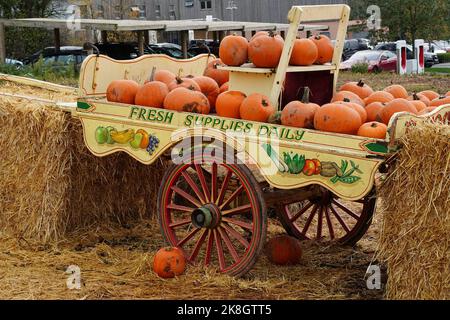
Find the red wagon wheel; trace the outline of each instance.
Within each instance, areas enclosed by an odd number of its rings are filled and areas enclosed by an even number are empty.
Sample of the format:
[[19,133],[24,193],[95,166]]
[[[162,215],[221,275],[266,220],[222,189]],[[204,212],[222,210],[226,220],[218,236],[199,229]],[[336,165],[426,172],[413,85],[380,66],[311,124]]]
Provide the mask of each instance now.
[[375,188],[363,199],[356,201],[348,201],[341,199],[330,191],[320,186],[320,193],[306,200],[299,202],[287,202],[277,205],[275,209],[280,220],[286,231],[291,235],[302,240],[313,240],[325,243],[333,242],[343,245],[353,245],[357,243],[366,232],[371,224],[376,205]]
[[221,272],[236,276],[241,276],[250,270],[255,263],[264,245],[267,223],[266,208],[260,187],[247,167],[241,164],[216,163],[212,158],[201,163],[172,165],[163,178],[163,183],[160,187],[158,201],[159,221],[162,232],[167,242],[172,246],[176,246],[181,248],[190,262],[213,266],[218,268]]

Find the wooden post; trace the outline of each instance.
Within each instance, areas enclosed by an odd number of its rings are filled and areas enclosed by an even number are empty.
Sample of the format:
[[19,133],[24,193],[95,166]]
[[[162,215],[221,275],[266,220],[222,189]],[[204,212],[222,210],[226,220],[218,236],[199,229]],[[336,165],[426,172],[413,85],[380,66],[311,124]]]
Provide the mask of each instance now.
[[108,40],[108,35],[107,31],[103,30],[101,32],[101,39],[103,44],[107,43],[108,42],[107,38]]
[[181,31],[181,43],[183,54],[183,58],[186,59],[188,58],[188,48],[189,36],[189,32],[187,31]]
[[213,39],[215,42],[219,40],[218,37],[219,39],[218,34],[218,32],[217,31],[213,31],[212,33],[213,37]]
[[218,33],[219,37],[219,41],[221,42],[225,36],[226,36],[225,31],[219,31]]
[[284,39],[285,39],[286,33],[284,30],[282,30],[279,32],[281,37]]
[[0,23],[0,63],[5,63],[6,61],[6,53],[5,36],[5,28],[3,23]]
[[60,34],[60,30],[59,28],[55,28],[54,31],[54,36],[55,50],[57,53],[60,52],[61,43]]
[[144,55],[144,40],[143,31],[137,31],[138,41],[139,54],[140,56]]
[[147,46],[148,44],[149,46],[150,42],[149,30],[145,30],[144,33],[144,42]]

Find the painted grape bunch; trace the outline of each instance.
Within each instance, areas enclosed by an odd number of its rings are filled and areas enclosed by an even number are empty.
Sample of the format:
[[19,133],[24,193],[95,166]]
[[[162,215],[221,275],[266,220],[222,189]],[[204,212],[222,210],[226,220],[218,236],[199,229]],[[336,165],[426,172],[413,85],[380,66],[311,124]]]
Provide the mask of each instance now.
[[149,144],[146,149],[146,151],[150,154],[148,155],[153,155],[154,151],[158,148],[160,141],[156,136],[152,135],[151,135],[149,139]]

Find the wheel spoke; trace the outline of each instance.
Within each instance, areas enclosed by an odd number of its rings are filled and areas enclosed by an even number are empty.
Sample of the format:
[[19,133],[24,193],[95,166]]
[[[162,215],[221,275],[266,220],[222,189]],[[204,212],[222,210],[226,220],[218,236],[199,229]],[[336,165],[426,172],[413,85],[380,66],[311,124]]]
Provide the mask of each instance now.
[[325,207],[325,215],[328,227],[331,240],[333,240],[335,238],[333,226],[331,220],[331,218],[329,214],[328,207]]
[[218,189],[217,182],[217,173],[218,167],[217,163],[214,162],[212,165],[212,169],[211,186],[211,190],[212,188],[211,195],[211,202],[215,202],[217,198],[217,187]]
[[185,171],[183,171],[182,174],[184,178],[189,185],[195,193],[197,195],[198,199],[204,203],[206,203],[206,201],[204,195],[203,195],[198,187],[198,185],[194,182],[189,174]]
[[346,224],[345,223],[339,215],[335,209],[332,205],[333,204],[330,204],[330,208],[333,214],[339,222],[346,232],[347,233],[351,232],[350,231]]
[[202,167],[198,164],[195,164],[195,169],[198,175],[200,182],[202,186],[206,201],[209,201],[210,199],[210,195],[209,191],[203,171]]
[[202,245],[205,241],[206,237],[208,234],[209,229],[205,229],[203,233],[197,242],[189,258],[190,261],[195,261],[195,260],[197,257]]
[[223,217],[222,220],[229,223],[236,225],[249,230],[253,230],[253,225],[251,223],[247,223],[242,221],[231,218],[225,217]]
[[217,229],[221,237],[224,241],[226,246],[227,247],[235,262],[238,262],[239,260],[239,256],[230,239],[224,228],[220,227]]
[[321,206],[318,217],[317,230],[316,240],[320,240],[322,236],[322,228],[323,214],[324,208],[325,207]]
[[180,211],[192,213],[191,212],[196,209],[195,208],[189,207],[184,206],[171,203],[172,204],[167,205],[168,210],[169,209],[176,210]]
[[200,228],[196,228],[190,232],[186,237],[177,243],[177,247],[181,247],[182,246],[192,238],[195,234],[201,230]]
[[184,198],[193,204],[198,207],[201,207],[202,205],[199,201],[183,190],[176,186],[172,186],[171,189],[175,192],[177,193]]
[[237,231],[226,223],[223,223],[222,226],[226,231],[242,244],[245,248],[246,249],[248,249],[250,245],[248,241]]
[[227,173],[223,181],[221,189],[219,193],[219,195],[216,201],[216,205],[221,205],[228,187],[229,182],[232,175],[232,171],[231,170],[227,168]]
[[189,219],[185,219],[180,221],[174,222],[168,225],[170,226],[168,227],[175,228],[186,225],[190,224],[193,221],[190,218]]
[[306,223],[302,231],[302,234],[306,236],[306,232],[307,232],[312,221],[315,215],[319,205],[315,204],[311,213],[308,218]]
[[205,257],[204,259],[204,263],[206,266],[209,265],[211,258],[212,248],[214,241],[214,234],[212,230],[209,230],[209,235],[207,244],[206,249]]
[[221,241],[219,233],[215,230],[213,230],[215,237],[214,236],[217,252],[219,261],[219,265],[220,269],[221,270],[225,269],[225,259],[224,255]]
[[237,189],[236,189],[234,193],[223,203],[220,207],[221,210],[227,206],[230,203],[244,190],[244,186],[242,185]]
[[358,216],[352,211],[348,208],[336,200],[331,201],[349,215],[356,220],[359,220],[359,216]]
[[[307,210],[313,206],[313,203],[311,202],[309,202],[308,205],[307,205],[300,210],[294,217],[290,218],[291,223],[292,222],[296,221],[299,217],[303,215]],[[286,205],[284,208],[286,209]]]
[[241,206],[228,210],[226,210],[222,212],[222,216],[230,216],[238,214],[247,212],[252,208],[250,203],[246,205]]

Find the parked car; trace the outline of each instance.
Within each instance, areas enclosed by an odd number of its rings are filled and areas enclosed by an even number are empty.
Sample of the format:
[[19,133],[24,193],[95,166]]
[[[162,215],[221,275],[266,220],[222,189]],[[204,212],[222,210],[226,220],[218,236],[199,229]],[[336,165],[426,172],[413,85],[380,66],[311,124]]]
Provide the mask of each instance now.
[[219,41],[209,40],[191,40],[189,44],[189,47],[188,52],[194,55],[204,54],[208,54],[209,53],[214,54],[217,58],[219,55],[219,51],[220,43]]
[[355,53],[359,51],[362,51],[370,49],[369,48],[366,42],[361,39],[351,39],[349,40],[345,40],[343,51],[342,59],[343,61],[347,60]]
[[[150,44],[149,46],[155,53],[164,54],[165,54],[171,57],[179,59],[183,59],[184,57],[182,47],[179,45],[171,43],[158,43],[156,44]],[[188,58],[194,57],[196,55],[194,55],[189,52],[188,53]]]
[[23,62],[22,62],[18,60],[7,58],[6,57],[5,64],[14,66],[18,69],[22,68],[24,66]]
[[44,65],[57,68],[64,68],[69,66],[73,66],[79,72],[82,63],[87,56],[87,52],[82,47],[72,46],[62,46],[58,52],[55,47],[48,47],[41,50],[37,52],[23,60],[23,63],[27,65],[34,64],[42,57]]
[[396,71],[397,65],[397,55],[389,51],[375,50],[366,50],[357,52],[349,59],[341,63],[340,70],[351,70],[353,66],[359,63],[367,63],[369,72],[392,71]]
[[[424,52],[425,66],[427,68],[439,63],[439,61],[438,57],[436,53],[428,52]],[[378,44],[375,48],[375,50],[387,50],[396,54],[396,43],[394,42],[389,42],[387,43],[382,43]],[[407,59],[414,59],[414,55],[413,48],[411,45],[407,45]]]
[[[134,59],[140,56],[138,42],[121,42],[119,43],[96,43],[95,45],[98,49],[101,54],[108,56],[116,60],[127,60]],[[144,54],[154,54],[157,53],[147,46],[144,46]]]

